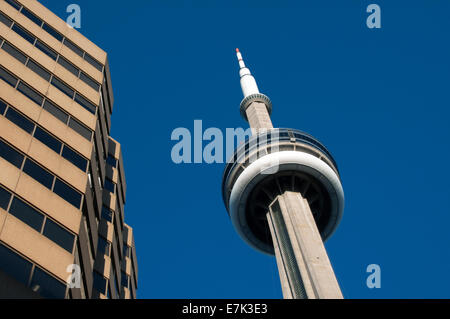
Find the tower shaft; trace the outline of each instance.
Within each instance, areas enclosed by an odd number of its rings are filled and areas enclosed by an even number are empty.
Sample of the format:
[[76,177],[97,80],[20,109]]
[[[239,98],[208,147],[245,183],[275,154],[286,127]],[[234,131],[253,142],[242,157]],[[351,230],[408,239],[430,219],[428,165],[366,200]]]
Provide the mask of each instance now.
[[261,102],[255,101],[250,104],[246,110],[246,115],[251,129],[253,134],[261,130],[266,129],[272,129],[273,127],[269,114],[267,110],[267,106]]
[[342,299],[343,297],[314,219],[307,200],[298,192],[286,191],[275,199],[270,206],[267,217],[273,241],[277,264],[279,272],[284,299]]

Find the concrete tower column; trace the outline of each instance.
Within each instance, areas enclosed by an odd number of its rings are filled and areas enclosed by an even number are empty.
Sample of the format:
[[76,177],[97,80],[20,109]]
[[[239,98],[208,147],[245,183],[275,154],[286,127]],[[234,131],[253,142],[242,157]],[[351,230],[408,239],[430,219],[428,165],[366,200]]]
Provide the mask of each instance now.
[[250,104],[246,110],[246,115],[251,128],[253,134],[262,129],[272,129],[273,127],[269,114],[267,110],[267,106],[264,103],[255,101]]
[[284,299],[342,299],[343,297],[314,219],[307,200],[298,192],[286,191],[275,199],[269,207],[267,217],[274,245],[275,254],[279,271]]

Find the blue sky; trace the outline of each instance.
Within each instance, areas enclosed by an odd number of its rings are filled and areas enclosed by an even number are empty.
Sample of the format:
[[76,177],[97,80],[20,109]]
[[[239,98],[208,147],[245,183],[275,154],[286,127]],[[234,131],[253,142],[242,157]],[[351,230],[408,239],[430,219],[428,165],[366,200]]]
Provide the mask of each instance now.
[[[344,295],[349,298],[449,298],[450,240],[450,201],[449,94],[450,82],[449,1],[310,0],[172,1],[100,1],[76,0],[82,11],[82,33],[108,52],[115,100],[111,135],[122,143],[128,188],[125,215],[127,223],[134,227],[139,267],[138,298],[282,298],[275,260],[251,249],[238,237],[231,224],[221,198],[221,181],[224,164],[174,164],[169,156],[174,143],[170,138],[172,130],[178,127],[193,129],[194,119],[202,119],[204,128],[246,127],[247,123],[239,115],[241,97],[235,48],[240,48],[262,91],[272,99],[274,107],[272,119],[275,126],[301,129],[314,135],[326,145],[338,163],[346,197],[346,205],[341,225],[326,246]],[[371,2],[380,5],[382,29],[366,28],[366,8]],[[378,263],[381,267],[381,289],[369,289],[366,285],[366,266]],[[65,20],[66,6],[75,1],[41,0],[43,4]]]

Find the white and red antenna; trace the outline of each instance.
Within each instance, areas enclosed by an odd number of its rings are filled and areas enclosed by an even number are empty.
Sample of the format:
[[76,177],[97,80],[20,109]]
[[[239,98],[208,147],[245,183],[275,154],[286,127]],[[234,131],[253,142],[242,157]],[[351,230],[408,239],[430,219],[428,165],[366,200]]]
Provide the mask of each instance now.
[[244,98],[253,94],[258,94],[259,90],[255,80],[250,71],[245,65],[244,61],[243,60],[242,55],[238,48],[236,48],[236,53],[238,60],[240,68],[239,72],[240,76],[240,82]]

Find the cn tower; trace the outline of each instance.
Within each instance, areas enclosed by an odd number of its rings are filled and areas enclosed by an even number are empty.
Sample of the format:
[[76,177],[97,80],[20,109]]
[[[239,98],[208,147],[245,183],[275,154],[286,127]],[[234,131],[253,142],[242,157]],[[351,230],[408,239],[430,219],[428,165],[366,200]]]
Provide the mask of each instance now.
[[241,53],[236,49],[239,64],[240,83],[244,97],[240,105],[241,114],[251,127],[252,135],[243,145],[239,146],[225,168],[222,185],[222,195],[233,225],[240,236],[245,242],[258,251],[275,256],[279,272],[283,296],[287,299],[339,299],[343,297],[325,248],[324,243],[335,231],[342,217],[344,205],[344,195],[337,164],[328,150],[317,139],[306,133],[295,129],[274,129],[270,117],[272,106],[271,100],[259,91],[257,84],[249,69],[245,65]]

